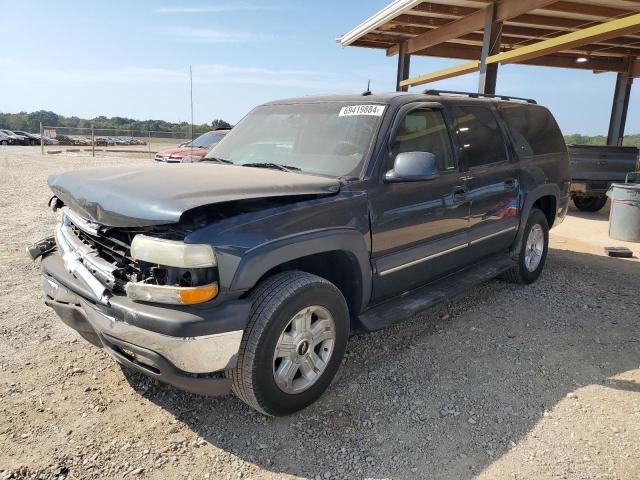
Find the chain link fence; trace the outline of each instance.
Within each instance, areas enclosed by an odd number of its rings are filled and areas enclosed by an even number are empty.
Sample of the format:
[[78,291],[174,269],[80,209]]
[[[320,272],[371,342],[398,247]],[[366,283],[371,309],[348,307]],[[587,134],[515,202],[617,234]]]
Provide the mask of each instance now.
[[[40,146],[42,154],[56,154],[60,153],[84,156],[146,156],[152,158],[157,152],[176,147],[192,140],[190,131],[173,132],[161,131],[66,127],[42,125],[40,130]],[[193,131],[193,139],[206,132],[204,131]]]

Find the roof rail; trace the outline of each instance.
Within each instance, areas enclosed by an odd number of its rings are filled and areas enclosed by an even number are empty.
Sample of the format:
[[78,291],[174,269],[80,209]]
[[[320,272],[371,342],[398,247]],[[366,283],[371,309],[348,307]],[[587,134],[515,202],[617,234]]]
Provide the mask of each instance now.
[[428,89],[423,92],[424,94],[431,95],[462,95],[467,96],[471,98],[495,98],[507,101],[519,101],[528,103],[533,104],[537,104],[536,100],[519,97],[509,96],[504,95],[486,94],[472,92],[450,91],[446,90],[442,90]]

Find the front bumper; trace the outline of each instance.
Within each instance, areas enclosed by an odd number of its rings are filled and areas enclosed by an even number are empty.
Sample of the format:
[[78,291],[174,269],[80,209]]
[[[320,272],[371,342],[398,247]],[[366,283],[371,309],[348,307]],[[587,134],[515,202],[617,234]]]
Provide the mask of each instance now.
[[52,254],[43,259],[42,268],[45,303],[54,309],[63,322],[80,333],[83,337],[95,345],[103,348],[119,362],[156,379],[195,393],[213,395],[227,394],[231,384],[220,372],[235,366],[244,328],[248,317],[250,305],[246,300],[228,301],[215,306],[182,306],[158,305],[134,302],[123,296],[116,296],[97,298],[89,286],[81,279],[68,272],[60,254]]

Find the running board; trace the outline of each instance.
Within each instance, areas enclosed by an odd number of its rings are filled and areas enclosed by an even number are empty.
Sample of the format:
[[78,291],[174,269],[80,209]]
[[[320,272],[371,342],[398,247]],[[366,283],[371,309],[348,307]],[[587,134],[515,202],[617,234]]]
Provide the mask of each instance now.
[[492,279],[497,276],[515,266],[516,262],[506,253],[490,257],[480,262],[436,280],[429,284],[391,299],[360,314],[358,318],[364,330],[370,332],[385,328],[401,320],[409,319],[418,313],[428,309],[439,303],[449,300],[465,292],[471,288]]

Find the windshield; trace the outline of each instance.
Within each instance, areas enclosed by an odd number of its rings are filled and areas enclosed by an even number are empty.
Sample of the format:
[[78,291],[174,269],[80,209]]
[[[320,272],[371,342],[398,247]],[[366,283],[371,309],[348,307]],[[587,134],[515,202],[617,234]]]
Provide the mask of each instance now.
[[205,157],[240,165],[248,164],[279,165],[311,174],[339,177],[349,177],[358,176],[385,109],[384,105],[359,104],[339,102],[317,103],[261,106],[253,110],[229,133],[224,141],[213,147]]
[[191,142],[185,144],[186,147],[201,148],[208,148],[213,145],[219,142],[224,136],[224,134],[217,132],[208,132],[198,137]]

